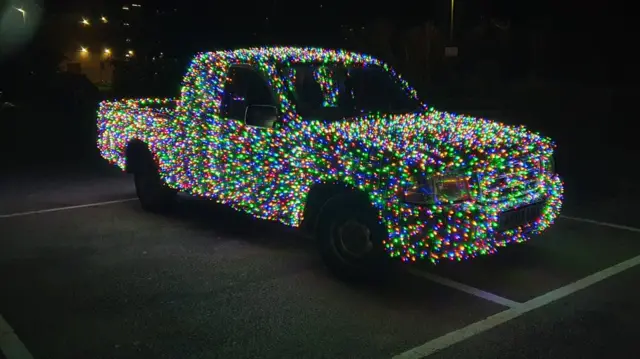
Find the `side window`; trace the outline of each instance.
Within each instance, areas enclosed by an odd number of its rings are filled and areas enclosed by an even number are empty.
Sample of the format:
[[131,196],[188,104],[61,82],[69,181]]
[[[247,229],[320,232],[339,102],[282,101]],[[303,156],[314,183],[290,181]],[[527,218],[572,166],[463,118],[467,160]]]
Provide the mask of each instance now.
[[225,86],[221,108],[221,114],[223,117],[237,120],[244,120],[246,110],[247,106],[254,105],[263,105],[276,106],[276,102],[268,84],[256,71],[248,67],[240,66],[234,66],[230,68],[227,82]]
[[419,103],[407,95],[399,84],[395,82],[391,75],[381,68],[376,66],[351,68],[349,72],[348,87],[352,90],[354,104],[357,111],[368,112],[382,111],[381,112],[404,110],[403,111],[415,110],[419,107]]
[[348,116],[353,112],[348,93],[345,86],[346,68],[340,64],[325,65],[305,64],[297,64],[284,71],[284,75],[289,80],[292,87],[293,97],[298,114],[304,118],[309,119],[321,119],[327,121],[335,121]]

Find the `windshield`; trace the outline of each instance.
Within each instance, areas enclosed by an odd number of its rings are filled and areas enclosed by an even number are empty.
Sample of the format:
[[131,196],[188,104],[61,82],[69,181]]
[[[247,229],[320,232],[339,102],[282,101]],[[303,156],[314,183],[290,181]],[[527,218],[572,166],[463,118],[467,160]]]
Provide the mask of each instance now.
[[420,102],[412,97],[390,73],[379,66],[347,67],[342,64],[295,64],[282,70],[285,78],[288,82],[299,114],[303,119],[316,119],[328,121],[334,121],[368,113],[404,113],[416,111],[421,108]]

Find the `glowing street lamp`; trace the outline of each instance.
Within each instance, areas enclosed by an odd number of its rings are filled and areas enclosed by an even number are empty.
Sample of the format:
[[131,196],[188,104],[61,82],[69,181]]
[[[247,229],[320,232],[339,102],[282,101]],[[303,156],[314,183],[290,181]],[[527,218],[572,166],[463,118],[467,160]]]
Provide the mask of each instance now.
[[101,16],[101,21],[104,23],[108,23],[108,21],[106,17],[105,16]]
[[14,9],[22,14],[23,19],[23,23],[26,23],[26,15],[27,15],[26,11],[22,8],[14,7]]
[[82,18],[81,23],[82,24],[86,26],[89,26],[90,24],[89,20],[85,18]]
[[111,54],[111,49],[107,48],[106,49],[105,47],[104,52],[105,57],[109,57]]
[[450,27],[449,31],[450,41],[453,41],[454,22],[455,0],[450,0]]
[[132,50],[128,50],[127,53],[127,55],[125,56],[129,57],[133,57],[134,55],[134,51]]

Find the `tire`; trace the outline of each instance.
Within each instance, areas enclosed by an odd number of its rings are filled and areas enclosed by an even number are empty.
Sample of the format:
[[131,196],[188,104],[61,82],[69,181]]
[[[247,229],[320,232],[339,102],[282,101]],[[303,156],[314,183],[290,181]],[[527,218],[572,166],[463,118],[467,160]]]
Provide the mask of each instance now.
[[384,251],[383,242],[387,237],[387,233],[383,225],[378,222],[377,213],[367,204],[350,196],[340,196],[329,200],[322,208],[316,231],[316,238],[319,251],[326,266],[339,278],[354,281],[367,281],[385,279],[389,273],[389,258]]
[[134,179],[137,196],[143,209],[152,212],[161,213],[166,212],[172,209],[176,201],[176,192],[165,185],[161,178],[151,154],[147,153],[138,163],[139,165],[134,170]]

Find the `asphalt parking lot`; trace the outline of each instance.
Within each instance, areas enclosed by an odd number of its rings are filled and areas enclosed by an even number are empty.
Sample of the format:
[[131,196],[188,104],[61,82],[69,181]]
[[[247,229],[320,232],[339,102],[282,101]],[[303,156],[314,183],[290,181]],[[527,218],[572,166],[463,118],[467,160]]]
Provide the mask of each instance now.
[[[396,275],[391,283],[359,286],[340,282],[326,272],[309,241],[278,225],[255,221],[222,207],[185,199],[176,214],[165,216],[144,213],[135,200],[131,178],[113,171],[68,170],[45,174],[5,176],[0,185],[0,346],[7,359],[36,358],[393,358],[596,358],[625,356],[636,351],[637,320],[640,316],[640,233],[631,222],[622,223],[630,228],[614,228],[606,224],[561,218],[552,229],[532,242],[492,256],[465,263],[448,263],[435,268],[420,264]],[[563,214],[600,222],[602,218],[584,216],[590,208],[567,205]]]

